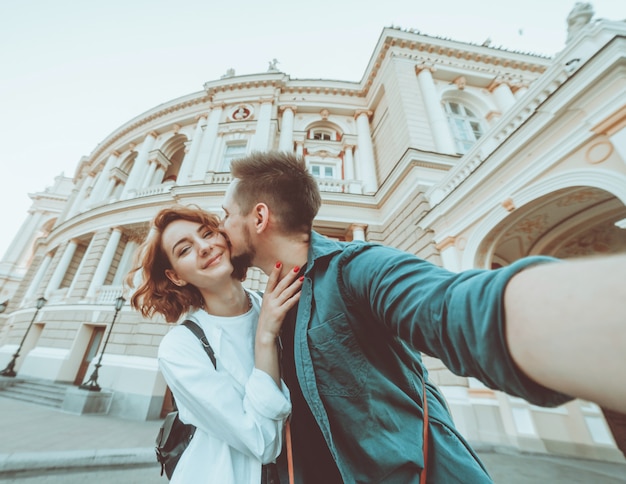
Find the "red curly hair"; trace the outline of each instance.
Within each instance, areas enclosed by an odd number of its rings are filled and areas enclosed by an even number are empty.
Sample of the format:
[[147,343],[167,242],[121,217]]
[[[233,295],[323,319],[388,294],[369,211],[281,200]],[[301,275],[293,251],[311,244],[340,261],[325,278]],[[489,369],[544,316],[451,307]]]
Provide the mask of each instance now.
[[[204,304],[204,300],[197,288],[190,284],[181,287],[174,284],[167,278],[165,271],[172,268],[168,258],[162,247],[162,233],[173,221],[184,220],[198,223],[210,230],[218,232],[220,222],[217,216],[194,206],[180,206],[166,207],[159,211],[153,220],[150,233],[137,252],[134,268],[128,274],[126,281],[129,286],[134,287],[133,278],[135,273],[140,272],[142,276],[142,281],[130,299],[131,306],[138,311],[145,317],[150,318],[156,313],[163,315],[168,323],[175,322],[184,314],[192,308],[201,308]],[[233,261],[234,268],[232,277],[238,280],[244,280],[248,267]]]

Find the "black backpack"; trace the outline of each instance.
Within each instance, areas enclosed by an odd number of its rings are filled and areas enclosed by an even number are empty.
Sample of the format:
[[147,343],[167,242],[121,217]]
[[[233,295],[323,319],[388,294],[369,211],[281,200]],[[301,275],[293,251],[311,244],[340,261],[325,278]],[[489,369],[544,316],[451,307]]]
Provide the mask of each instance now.
[[[170,479],[180,458],[190,442],[195,432],[196,427],[190,424],[186,424],[181,421],[178,416],[178,411],[174,410],[167,415],[159,430],[156,440],[156,448],[155,448],[157,460],[161,465],[161,477],[165,471],[168,480]],[[213,351],[202,329],[194,322],[190,320],[185,320],[182,324],[188,328],[202,343],[204,349],[211,360],[215,368],[216,366],[216,359]],[[175,409],[176,405],[172,395],[172,397]]]

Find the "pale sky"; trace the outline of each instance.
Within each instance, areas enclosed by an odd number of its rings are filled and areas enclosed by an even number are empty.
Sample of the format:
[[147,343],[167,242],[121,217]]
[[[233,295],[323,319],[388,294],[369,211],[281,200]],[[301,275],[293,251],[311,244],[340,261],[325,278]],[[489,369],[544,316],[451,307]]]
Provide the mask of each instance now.
[[[315,78],[360,81],[383,28],[393,26],[418,29],[425,34],[478,43],[491,38],[491,46],[552,56],[563,48],[566,36],[566,17],[575,4],[575,0],[315,0],[307,2],[296,0],[246,0],[219,2],[204,0],[109,0],[101,2],[78,0],[24,0],[0,2],[0,151],[3,182],[0,194],[0,258],[5,252],[24,219],[32,202],[27,194],[45,190],[61,172],[72,178],[80,158],[90,154],[108,135],[124,123],[159,104],[203,89],[204,82],[218,79],[231,67],[239,75],[266,72],[269,60],[278,59],[278,69],[295,79]],[[626,0],[593,0],[595,18],[626,20]]]

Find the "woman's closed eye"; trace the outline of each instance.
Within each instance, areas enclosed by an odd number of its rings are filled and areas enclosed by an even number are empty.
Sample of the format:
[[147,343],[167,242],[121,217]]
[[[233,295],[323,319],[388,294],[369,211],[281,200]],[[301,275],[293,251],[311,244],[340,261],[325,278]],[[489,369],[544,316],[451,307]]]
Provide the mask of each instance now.
[[178,256],[180,257],[186,254],[190,251],[191,247],[192,246],[182,246],[178,252]]

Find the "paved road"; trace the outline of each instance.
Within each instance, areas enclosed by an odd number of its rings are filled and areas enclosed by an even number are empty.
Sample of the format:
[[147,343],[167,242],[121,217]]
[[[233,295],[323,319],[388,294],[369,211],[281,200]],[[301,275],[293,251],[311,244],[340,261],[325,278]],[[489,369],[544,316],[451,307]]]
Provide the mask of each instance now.
[[[159,476],[160,468],[155,461],[152,446],[161,421],[132,421],[106,416],[88,415],[78,416],[36,405],[0,397],[0,471],[0,483],[39,484],[83,484],[91,481],[101,484],[168,484],[167,478]],[[497,484],[626,484],[626,462],[615,463],[506,452],[499,449],[477,447],[477,451]],[[8,469],[31,469],[17,474]],[[83,467],[90,464],[104,467]],[[60,470],[41,470],[53,467]]]
[[[619,464],[614,465],[590,461],[515,454],[510,455],[501,453],[481,452],[480,456],[492,475],[496,484],[626,484],[626,466]],[[167,484],[167,478],[159,476],[159,466],[149,466],[108,467],[87,469],[83,468],[42,472],[22,473],[0,477],[0,483],[37,484],[83,484],[91,481],[100,484]]]

